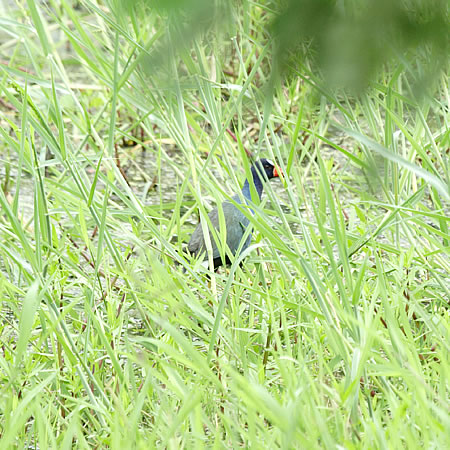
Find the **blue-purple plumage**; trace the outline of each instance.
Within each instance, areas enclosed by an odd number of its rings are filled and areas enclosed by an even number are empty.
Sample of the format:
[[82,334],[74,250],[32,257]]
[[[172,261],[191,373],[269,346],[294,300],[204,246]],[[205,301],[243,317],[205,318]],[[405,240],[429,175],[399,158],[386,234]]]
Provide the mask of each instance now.
[[[226,236],[226,243],[232,255],[236,255],[242,239],[247,229],[250,225],[250,220],[232,203],[228,201],[222,203],[219,207],[223,211],[225,230],[221,230],[220,223],[219,209],[216,206],[208,215],[209,219],[212,225],[217,231],[217,235],[219,239],[222,235]],[[254,186],[259,197],[261,199],[263,188],[263,184],[265,180],[278,176],[277,170],[272,162],[266,159],[259,159],[251,168]],[[188,245],[188,249],[190,253],[197,256],[204,253],[204,259],[207,259],[205,241],[202,227],[199,223],[192,235]],[[210,229],[209,231],[213,251],[214,269],[225,263],[229,265],[230,261],[227,255],[226,261],[222,261],[219,248]],[[248,205],[251,200],[251,195],[250,182],[246,180],[242,189],[242,195]],[[242,251],[249,247],[251,239],[251,232],[242,246]],[[241,196],[237,194],[232,197],[235,202],[240,204],[242,203]]]

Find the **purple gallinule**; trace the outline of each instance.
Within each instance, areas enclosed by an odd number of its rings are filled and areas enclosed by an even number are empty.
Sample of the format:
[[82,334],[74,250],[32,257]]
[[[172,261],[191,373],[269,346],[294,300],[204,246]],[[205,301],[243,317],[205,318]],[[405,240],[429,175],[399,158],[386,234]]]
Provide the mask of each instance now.
[[[226,201],[221,204],[225,221],[226,231],[226,243],[230,250],[231,254],[235,256],[246,230],[250,223],[249,219],[231,202]],[[263,187],[265,181],[279,176],[281,171],[275,166],[273,162],[267,159],[261,159],[252,164],[251,171],[254,185],[260,200],[262,195]],[[201,223],[199,223],[192,235],[188,245],[188,249],[191,254],[198,256],[204,253],[204,260],[208,259],[206,252],[206,248],[204,236]],[[213,254],[214,270],[224,264],[219,249],[211,232],[209,231]],[[220,238],[219,224],[220,224],[218,208],[214,208],[208,215],[211,222],[212,226],[218,230],[217,234]],[[242,194],[247,204],[251,201],[251,193],[249,180],[247,178],[242,189]],[[249,247],[251,239],[251,232],[242,247],[242,251]],[[237,194],[231,198],[237,203],[241,204],[241,197]],[[228,256],[225,256],[225,264],[230,264],[231,262]]]

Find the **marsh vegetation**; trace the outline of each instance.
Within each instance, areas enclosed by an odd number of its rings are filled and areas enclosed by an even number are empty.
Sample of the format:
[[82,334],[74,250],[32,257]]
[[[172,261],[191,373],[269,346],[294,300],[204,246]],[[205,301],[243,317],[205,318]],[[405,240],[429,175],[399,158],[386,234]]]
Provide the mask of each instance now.
[[[447,62],[432,70],[420,52],[414,60],[395,53],[359,78],[355,91],[340,85],[341,77],[327,77],[326,65],[315,65],[320,49],[296,40],[283,59],[276,56],[287,37],[272,43],[276,2],[227,4],[223,24],[191,6],[190,15],[144,2],[68,1],[4,1],[0,6],[0,344],[0,448],[409,448],[444,448],[448,439],[449,320],[449,102]],[[277,161],[286,177],[281,182],[267,184],[262,202],[254,206],[253,239],[242,268],[238,260],[209,279],[207,270],[185,253],[186,244],[200,217],[239,191],[249,170],[250,156]]]

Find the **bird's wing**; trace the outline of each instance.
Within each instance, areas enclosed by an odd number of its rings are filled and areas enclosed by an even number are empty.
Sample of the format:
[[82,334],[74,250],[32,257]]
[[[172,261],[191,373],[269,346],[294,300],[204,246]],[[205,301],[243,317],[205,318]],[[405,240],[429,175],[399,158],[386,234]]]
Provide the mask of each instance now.
[[[224,202],[221,206],[224,217],[224,222],[226,229],[226,242],[232,254],[236,253],[246,229],[249,225],[249,221],[232,203]],[[199,223],[193,233],[188,245],[188,250],[196,256],[206,251],[205,241],[201,224]],[[216,228],[219,240],[222,235],[220,227],[220,216],[218,208],[214,208],[208,215],[212,225]],[[213,258],[220,258],[220,251],[212,233],[209,231],[213,252]],[[249,241],[244,247],[248,246]]]
[[[235,206],[232,203],[226,202],[223,205],[226,227],[227,227],[226,240],[227,244],[231,251],[233,255],[235,255],[247,228],[249,225],[249,221],[245,215]],[[244,245],[244,250],[247,245]]]

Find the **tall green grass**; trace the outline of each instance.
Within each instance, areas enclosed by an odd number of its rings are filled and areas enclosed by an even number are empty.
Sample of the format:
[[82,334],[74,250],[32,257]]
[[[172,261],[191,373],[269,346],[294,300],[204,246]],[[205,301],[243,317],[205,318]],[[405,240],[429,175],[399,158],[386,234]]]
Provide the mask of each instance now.
[[[281,81],[271,77],[271,45],[263,28],[269,16],[255,3],[236,10],[232,40],[196,37],[189,49],[179,47],[170,29],[166,59],[151,53],[166,31],[165,19],[153,12],[129,16],[112,2],[83,2],[80,7],[67,0],[45,4],[23,3],[1,12],[0,119],[2,175],[0,230],[0,343],[0,448],[195,448],[199,447],[230,448],[444,448],[448,438],[449,323],[448,318],[449,285],[448,230],[449,182],[448,74],[443,74],[432,98],[413,99],[415,68],[398,65],[385,70],[363,96],[357,97],[330,90],[306,63],[293,68],[296,73]],[[246,151],[278,160],[286,177],[268,184],[252,219],[254,237],[241,270],[238,260],[208,281],[205,271],[182,251],[200,215],[239,190],[248,170]]]

